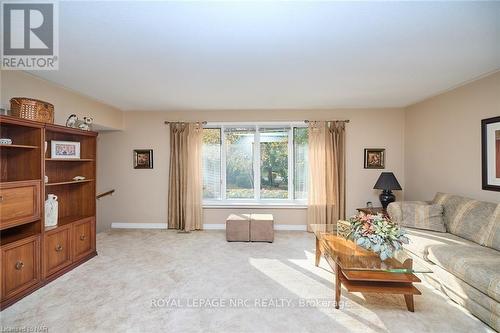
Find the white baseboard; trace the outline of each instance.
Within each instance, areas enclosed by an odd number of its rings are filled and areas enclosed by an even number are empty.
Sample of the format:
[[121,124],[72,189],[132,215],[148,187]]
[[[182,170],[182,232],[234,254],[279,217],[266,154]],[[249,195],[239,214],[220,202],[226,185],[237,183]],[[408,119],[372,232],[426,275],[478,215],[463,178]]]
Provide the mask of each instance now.
[[167,224],[165,223],[112,223],[111,228],[116,229],[167,229]]
[[203,229],[206,230],[225,230],[225,224],[203,224]]
[[288,231],[307,231],[307,226],[305,225],[297,225],[279,224],[275,224],[274,227],[275,230]]
[[[112,223],[111,228],[116,229],[167,229],[167,225],[163,223]],[[275,224],[274,227],[275,230],[288,231],[306,231],[306,225],[295,225],[279,224]],[[203,227],[204,230],[225,230],[225,224],[204,224]]]

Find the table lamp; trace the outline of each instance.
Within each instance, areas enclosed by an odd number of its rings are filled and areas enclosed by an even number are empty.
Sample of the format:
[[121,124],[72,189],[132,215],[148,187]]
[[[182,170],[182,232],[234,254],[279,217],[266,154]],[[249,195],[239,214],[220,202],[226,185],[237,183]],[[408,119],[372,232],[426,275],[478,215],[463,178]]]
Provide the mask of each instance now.
[[392,172],[382,172],[375,185],[374,188],[375,189],[383,190],[379,197],[381,204],[385,210],[390,203],[395,201],[395,197],[391,190],[402,190],[402,189],[396,178]]

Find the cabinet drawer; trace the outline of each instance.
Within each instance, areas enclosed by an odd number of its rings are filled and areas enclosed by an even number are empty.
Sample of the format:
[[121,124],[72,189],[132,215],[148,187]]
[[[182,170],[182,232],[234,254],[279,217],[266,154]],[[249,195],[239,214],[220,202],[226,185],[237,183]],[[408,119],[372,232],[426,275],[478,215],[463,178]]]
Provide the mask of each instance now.
[[46,233],[44,237],[45,272],[45,276],[48,276],[56,272],[72,263],[71,238],[71,224]]
[[10,227],[34,221],[40,218],[40,181],[24,181],[22,182],[5,183],[0,185],[0,229],[4,229]]
[[31,287],[40,281],[40,243],[39,236],[34,236],[3,246],[1,250],[1,257],[2,277],[1,290],[2,300],[6,299]]
[[90,218],[75,223],[73,228],[74,256],[75,261],[94,251],[95,249],[95,218]]

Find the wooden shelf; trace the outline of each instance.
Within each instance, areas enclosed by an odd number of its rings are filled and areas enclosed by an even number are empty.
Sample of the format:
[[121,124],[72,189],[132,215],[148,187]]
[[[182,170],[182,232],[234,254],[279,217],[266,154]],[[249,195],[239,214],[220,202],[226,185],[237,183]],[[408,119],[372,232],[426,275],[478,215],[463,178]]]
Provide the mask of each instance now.
[[45,158],[45,161],[49,161],[66,162],[90,162],[95,160],[93,159],[89,159],[85,158],[81,159],[67,159],[49,158]]
[[73,215],[70,216],[68,216],[61,218],[58,219],[58,222],[56,226],[53,226],[45,227],[45,231],[47,231],[52,230],[65,225],[84,219],[89,218],[94,216]]
[[27,145],[9,144],[0,144],[0,148],[12,148],[29,149],[33,149],[40,148],[37,146]]
[[[95,226],[96,206],[96,173],[97,133],[56,125],[30,121],[13,117],[0,115],[0,129],[3,138],[10,138],[14,144],[0,144],[0,187],[2,191],[12,191],[13,195],[5,196],[0,208],[1,212],[0,243],[2,251],[0,281],[10,281],[9,293],[4,292],[5,282],[0,297],[0,311],[16,302],[23,297],[61,275],[69,271],[96,254]],[[51,158],[51,141],[72,141],[80,143],[81,159],[73,159]],[[58,197],[58,224],[53,227],[44,227],[43,209],[45,198],[49,193]],[[58,236],[66,240],[64,265],[60,264],[60,255],[45,245],[59,240]],[[20,258],[29,263],[19,279],[15,264]],[[76,181],[72,179],[76,176],[84,176],[84,180]],[[44,175],[52,182],[44,185]],[[33,191],[22,188],[27,186],[35,187]],[[45,141],[48,146],[43,150]],[[18,220],[24,223],[18,224]]]
[[65,185],[76,184],[83,183],[92,182],[95,180],[93,179],[84,179],[86,180],[74,181],[75,180],[59,182],[51,183],[46,183],[45,186],[54,186]]
[[2,246],[28,237],[40,234],[40,226],[41,222],[39,218],[39,220],[32,222],[20,225],[1,231],[0,238],[0,242]]

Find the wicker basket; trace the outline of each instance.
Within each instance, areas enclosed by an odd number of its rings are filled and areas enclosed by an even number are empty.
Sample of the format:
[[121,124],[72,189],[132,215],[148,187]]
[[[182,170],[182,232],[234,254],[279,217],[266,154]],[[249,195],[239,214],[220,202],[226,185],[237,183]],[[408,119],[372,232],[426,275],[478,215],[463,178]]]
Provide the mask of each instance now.
[[15,97],[10,99],[11,107],[11,111],[13,116],[21,118],[40,122],[49,123],[54,123],[54,107],[52,104],[42,101],[34,99],[22,97]]

